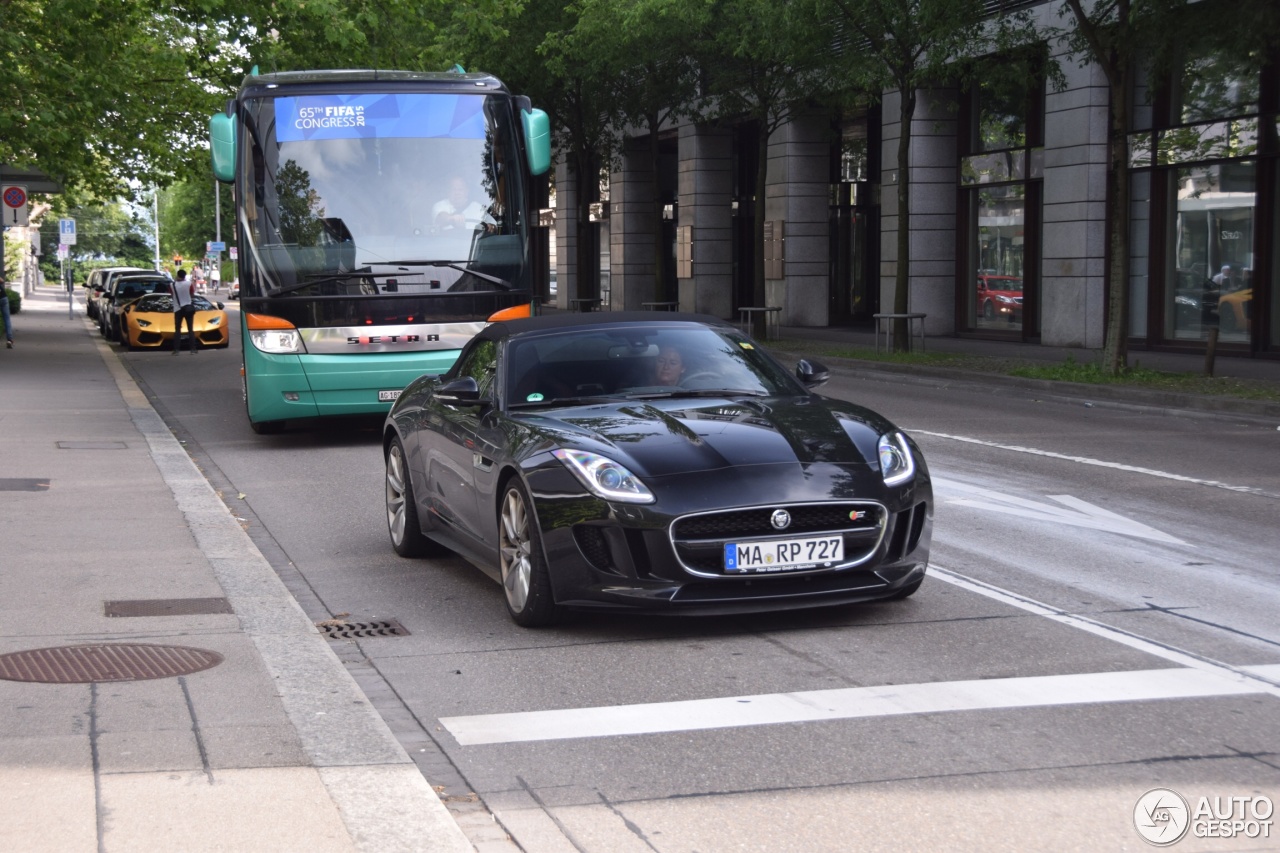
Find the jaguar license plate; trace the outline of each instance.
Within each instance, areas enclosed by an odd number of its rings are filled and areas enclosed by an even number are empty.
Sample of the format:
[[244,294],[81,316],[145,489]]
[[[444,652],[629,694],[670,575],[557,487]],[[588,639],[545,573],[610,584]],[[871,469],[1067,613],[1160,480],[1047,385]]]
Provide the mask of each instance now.
[[378,398],[380,402],[392,402],[398,399],[402,392],[399,388],[398,390],[380,390],[378,393]]
[[748,573],[778,572],[826,566],[843,561],[843,537],[834,536],[735,543],[726,543],[724,553],[725,572]]

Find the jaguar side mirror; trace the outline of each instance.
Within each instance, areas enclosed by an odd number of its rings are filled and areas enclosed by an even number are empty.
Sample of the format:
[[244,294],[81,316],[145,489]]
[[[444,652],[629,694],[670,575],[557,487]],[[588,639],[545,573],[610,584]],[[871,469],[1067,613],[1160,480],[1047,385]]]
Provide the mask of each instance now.
[[809,390],[815,389],[826,383],[829,379],[829,371],[827,367],[818,362],[802,358],[796,365],[795,372],[797,379]]

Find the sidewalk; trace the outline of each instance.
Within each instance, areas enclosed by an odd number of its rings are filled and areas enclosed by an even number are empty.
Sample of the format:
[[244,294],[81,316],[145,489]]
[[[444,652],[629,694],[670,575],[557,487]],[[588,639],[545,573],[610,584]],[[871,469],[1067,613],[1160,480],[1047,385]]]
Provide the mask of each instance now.
[[471,843],[329,647],[114,356],[89,330],[79,304],[72,319],[61,293],[41,287],[14,317],[16,348],[0,351],[0,841],[6,849],[68,853],[111,851],[471,851]]

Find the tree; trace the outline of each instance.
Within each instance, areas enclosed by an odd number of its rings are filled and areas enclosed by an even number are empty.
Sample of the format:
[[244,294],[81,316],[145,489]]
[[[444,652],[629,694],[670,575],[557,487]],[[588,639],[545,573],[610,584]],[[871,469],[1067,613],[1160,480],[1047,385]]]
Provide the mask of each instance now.
[[616,127],[634,126],[648,129],[648,163],[655,182],[650,211],[654,258],[653,300],[669,299],[669,283],[665,281],[663,222],[663,202],[656,183],[659,172],[660,147],[659,134],[663,125],[677,116],[689,114],[698,92],[698,67],[692,55],[696,45],[691,35],[703,26],[704,7],[675,0],[581,0],[581,14],[571,35],[581,52],[589,52],[600,75],[612,80],[615,88],[611,102],[611,119]]
[[[755,305],[766,305],[764,254],[765,196],[769,140],[776,131],[793,120],[808,105],[825,101],[838,83],[831,62],[829,27],[805,5],[764,0],[714,0],[704,16],[697,46],[697,58],[709,82],[705,107],[708,118],[744,120],[755,124],[757,149],[756,199],[753,224],[753,298]],[[766,320],[761,311],[755,319],[754,334],[764,338]]]
[[[167,258],[177,255],[186,258],[198,259],[204,256],[206,243],[218,237],[219,231],[215,210],[218,206],[214,188],[215,182],[211,175],[203,179],[179,182],[161,192],[159,209],[160,221],[161,257]],[[224,186],[221,191],[221,235],[224,240],[234,240],[234,208],[231,202],[231,194]]]
[[136,209],[121,201],[106,202],[94,201],[71,205],[66,197],[55,197],[52,208],[44,217],[40,225],[41,267],[47,277],[56,277],[59,266],[54,250],[59,244],[59,220],[65,218],[75,219],[77,241],[72,250],[72,262],[80,272],[96,266],[117,265],[151,266],[153,256],[147,233],[148,223],[141,218]]
[[60,179],[69,188],[82,187],[108,198],[126,191],[128,185],[163,183],[192,166],[208,114],[220,108],[245,59],[232,43],[232,36],[252,29],[248,23],[262,5],[243,0],[212,0],[190,5],[165,5],[126,0],[4,0],[0,42],[0,88],[7,96],[0,100],[0,162],[37,168]]
[[[898,225],[893,313],[904,314],[909,310],[910,265],[910,149],[918,90],[937,83],[957,73],[956,61],[988,49],[992,41],[984,36],[984,4],[979,0],[832,0],[831,16],[841,21],[849,38],[847,49],[852,72],[869,92],[897,91],[900,97],[898,115],[900,130],[896,155]],[[910,341],[906,319],[895,320],[893,336],[895,350],[910,350]]]

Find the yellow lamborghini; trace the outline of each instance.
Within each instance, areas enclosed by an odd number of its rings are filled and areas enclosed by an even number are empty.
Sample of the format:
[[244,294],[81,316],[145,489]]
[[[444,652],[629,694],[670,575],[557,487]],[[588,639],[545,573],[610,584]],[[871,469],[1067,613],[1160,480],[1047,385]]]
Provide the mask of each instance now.
[[[125,306],[121,314],[121,344],[128,349],[154,349],[174,345],[174,328],[173,297],[166,293],[152,293]],[[225,348],[229,346],[230,338],[227,315],[222,302],[215,303],[198,294],[192,298],[195,307],[194,330],[200,348]],[[187,334],[184,325],[183,338]]]

